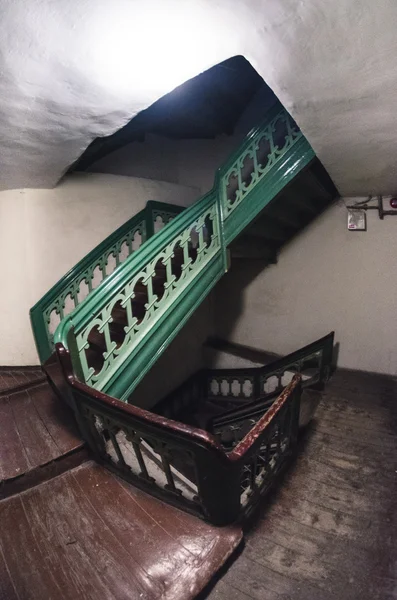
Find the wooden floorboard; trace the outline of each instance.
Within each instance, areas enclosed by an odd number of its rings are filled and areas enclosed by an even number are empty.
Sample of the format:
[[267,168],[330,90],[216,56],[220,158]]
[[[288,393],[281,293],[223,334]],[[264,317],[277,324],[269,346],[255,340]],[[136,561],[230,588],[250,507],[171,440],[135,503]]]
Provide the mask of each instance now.
[[394,377],[342,372],[334,376],[320,402],[312,422],[301,434],[298,456],[270,498],[264,504],[246,535],[246,544],[242,553],[206,595],[207,600],[223,600],[233,590],[229,597],[253,598],[263,600],[397,600],[397,382]]
[[[210,600],[397,600],[397,390],[395,378],[348,373],[335,374],[325,394],[315,399],[306,394],[302,413],[309,414],[313,406],[318,405],[311,423],[301,431],[297,456],[275,489],[246,529],[245,548],[211,584],[212,575],[225,563],[240,541],[241,533],[237,528],[219,529],[156,500],[90,462],[0,502],[0,600],[10,600],[139,599],[186,600],[197,596]],[[42,469],[46,460],[52,463],[82,446],[68,408],[60,403],[46,383],[0,398],[0,475],[2,479]]]
[[194,599],[240,543],[243,531],[238,527],[215,528],[151,497],[149,503],[144,502],[147,496],[92,462],[88,462],[78,468],[18,495],[0,502],[0,573],[2,589],[14,591],[18,600],[96,600],[100,598],[115,600],[139,600],[143,599],[182,600]]
[[30,464],[24,449],[24,445],[16,425],[12,408],[8,397],[0,398],[0,426],[1,434],[0,457],[0,481],[4,481],[20,475],[29,470]]
[[77,431],[72,412],[69,407],[58,399],[48,385],[44,384],[30,389],[28,393],[38,414],[52,439],[53,439],[58,449],[59,454],[69,452],[81,444],[81,438]]

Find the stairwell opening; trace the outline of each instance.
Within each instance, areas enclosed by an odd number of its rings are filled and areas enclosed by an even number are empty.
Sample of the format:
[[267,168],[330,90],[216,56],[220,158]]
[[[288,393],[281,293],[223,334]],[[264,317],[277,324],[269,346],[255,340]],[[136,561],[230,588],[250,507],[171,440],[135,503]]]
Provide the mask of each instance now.
[[211,188],[215,171],[239,144],[248,131],[259,123],[278,99],[247,59],[242,56],[234,56],[216,65],[179,86],[136,115],[124,126],[112,135],[95,139],[74,164],[70,167],[69,172],[83,171],[158,179],[198,187],[202,193]]
[[[94,140],[70,171],[86,171],[159,180],[196,188],[198,198],[211,189],[216,171],[240,145],[245,136],[281,103],[263,79],[243,56],[234,56],[189,80],[134,117],[122,128],[111,136]],[[213,291],[198,312],[200,316],[193,316],[146,376],[130,398],[130,402],[149,408],[201,366],[203,361],[201,348],[207,338],[220,332],[225,338],[233,333],[234,324],[244,311],[244,288],[267,267],[276,262],[279,249],[294,230],[282,214],[290,212],[291,202],[287,199],[282,207],[278,202],[273,214],[270,229],[258,217],[241,230],[229,247],[231,273],[237,272],[236,283],[230,284],[233,279],[230,274]],[[226,199],[232,210],[237,204],[242,185],[246,191],[256,181],[258,168],[265,171],[275,150],[282,148],[290,133],[287,121],[275,119],[272,129],[272,138],[264,136],[258,139],[255,153],[247,153],[242,159],[237,170],[231,171],[226,182]],[[132,310],[138,326],[145,319],[146,309],[154,303],[155,310],[168,295],[166,257],[162,257],[153,265],[154,273],[151,288],[154,299],[150,300],[146,283],[142,280],[134,291]],[[183,262],[193,265],[197,261],[200,233],[192,227],[187,248],[175,248],[169,271],[177,283],[184,275]],[[204,242],[208,250],[213,238],[213,223],[207,218],[203,230]],[[159,231],[163,225],[155,219],[154,232]]]

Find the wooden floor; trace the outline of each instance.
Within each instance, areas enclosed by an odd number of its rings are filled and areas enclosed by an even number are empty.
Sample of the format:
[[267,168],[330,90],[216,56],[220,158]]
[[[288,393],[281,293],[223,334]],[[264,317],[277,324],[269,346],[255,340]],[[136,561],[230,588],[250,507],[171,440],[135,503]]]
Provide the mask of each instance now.
[[[36,477],[48,467],[79,451],[81,443],[67,410],[53,396],[47,384],[33,385],[26,390],[0,397],[0,472],[3,480],[0,490],[8,489],[8,497],[0,501],[0,600],[139,599],[187,600],[196,596],[210,600],[397,600],[397,380],[390,378],[342,372],[333,376],[324,396],[306,397],[301,414],[307,416],[320,399],[314,418],[302,433],[296,459],[252,523],[246,527],[244,548],[230,558],[221,575],[200,592],[239,543],[242,531],[237,528],[217,529],[145,495],[90,461],[78,466],[65,466],[66,472],[49,471],[44,484]],[[27,479],[28,484],[19,489],[9,487]]]
[[3,393],[0,398],[0,498],[7,497],[80,463],[85,456],[84,445],[79,435],[71,411],[58,400],[47,382],[37,384],[33,382],[24,384],[25,389],[21,391],[14,391],[20,388],[20,381],[16,381],[13,389],[9,389],[8,394]]
[[308,427],[300,442],[299,456],[262,510],[256,521],[246,533],[245,548],[211,590],[203,596],[209,600],[397,600],[397,381],[386,377],[345,373],[334,375],[318,408],[312,425]]
[[194,598],[223,564],[241,541],[242,532],[240,527],[215,528],[196,518],[171,507],[141,492],[92,462],[88,462],[64,474],[0,503],[0,598],[6,600],[133,600],[186,600]]

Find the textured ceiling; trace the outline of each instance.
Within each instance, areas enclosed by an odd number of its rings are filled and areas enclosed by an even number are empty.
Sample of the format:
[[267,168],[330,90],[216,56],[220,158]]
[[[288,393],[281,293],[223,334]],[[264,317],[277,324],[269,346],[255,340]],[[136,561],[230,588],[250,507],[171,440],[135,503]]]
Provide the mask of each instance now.
[[62,175],[96,137],[109,135],[122,127],[136,114],[181,83],[216,64],[236,55],[244,55],[292,114],[344,195],[397,192],[397,170],[395,157],[397,148],[397,3],[393,0],[372,1],[330,0],[216,0],[146,0],[142,2],[131,0],[69,0],[62,2],[46,0],[0,0],[0,188],[53,187]]
[[186,82],[161,98],[147,109],[142,111],[118,131],[110,136],[95,139],[70,170],[89,170],[93,163],[125,145],[135,141],[144,141],[146,134],[154,134],[173,139],[200,139],[213,138],[222,134],[232,134],[241,115],[259,90],[264,96],[263,87],[267,94],[275,100],[274,94],[264,83],[262,78],[244,57],[237,55],[211,68]]

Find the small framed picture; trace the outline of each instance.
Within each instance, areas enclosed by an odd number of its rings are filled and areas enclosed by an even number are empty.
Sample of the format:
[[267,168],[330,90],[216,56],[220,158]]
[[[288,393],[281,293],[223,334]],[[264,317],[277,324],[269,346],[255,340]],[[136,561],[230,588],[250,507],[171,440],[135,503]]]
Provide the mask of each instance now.
[[349,230],[356,231],[366,231],[366,214],[365,210],[359,209],[348,209],[348,220],[347,225]]

